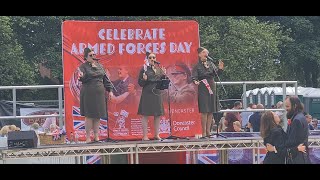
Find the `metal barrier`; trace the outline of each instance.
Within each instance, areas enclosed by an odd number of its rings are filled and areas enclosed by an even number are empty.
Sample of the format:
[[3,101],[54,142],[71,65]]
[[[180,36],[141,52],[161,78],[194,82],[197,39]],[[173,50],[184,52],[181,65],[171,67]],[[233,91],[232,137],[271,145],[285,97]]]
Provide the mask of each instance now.
[[[62,102],[63,102],[63,95],[62,90],[64,86],[62,85],[36,85],[34,86],[0,86],[0,90],[12,90],[13,100],[12,99],[13,105],[13,116],[4,116],[0,117],[0,121],[2,119],[8,119],[27,118],[32,118],[51,117],[59,117],[59,124],[62,129],[63,124],[64,124],[63,120],[64,118]],[[17,116],[16,113],[17,107],[16,90],[19,89],[51,89],[53,88],[57,88],[58,90],[58,107],[59,115],[39,115],[21,116]]]
[[[247,108],[247,100],[246,96],[247,86],[249,84],[282,84],[283,98],[283,102],[285,101],[286,95],[286,88],[287,84],[293,84],[295,88],[295,94],[296,96],[298,92],[297,81],[239,81],[235,82],[216,82],[217,85],[237,85],[242,84],[243,86],[242,102],[244,108]],[[244,112],[249,111],[247,110],[222,110],[219,112]],[[268,110],[277,111],[286,111],[283,109],[265,109],[261,111],[265,111]],[[286,131],[287,125],[287,121],[285,120],[287,119],[283,119],[284,124],[284,128]],[[250,110],[252,112],[259,112],[262,110]],[[285,115],[284,117],[285,118]]]

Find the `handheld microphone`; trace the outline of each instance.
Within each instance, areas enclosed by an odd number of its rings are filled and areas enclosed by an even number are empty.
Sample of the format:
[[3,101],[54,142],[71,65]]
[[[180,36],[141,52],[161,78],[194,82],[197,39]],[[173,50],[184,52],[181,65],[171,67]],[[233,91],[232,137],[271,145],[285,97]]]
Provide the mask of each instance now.
[[214,59],[209,56],[206,56],[209,60],[214,61]]
[[217,58],[213,58],[209,56],[206,56],[208,59],[212,61],[217,60],[217,61],[221,60],[226,61],[224,60],[228,60],[230,59],[226,59],[222,58],[222,59]]
[[99,58],[92,58],[92,59],[97,61],[101,59]]
[[156,64],[160,64],[160,62],[155,60],[153,62]]

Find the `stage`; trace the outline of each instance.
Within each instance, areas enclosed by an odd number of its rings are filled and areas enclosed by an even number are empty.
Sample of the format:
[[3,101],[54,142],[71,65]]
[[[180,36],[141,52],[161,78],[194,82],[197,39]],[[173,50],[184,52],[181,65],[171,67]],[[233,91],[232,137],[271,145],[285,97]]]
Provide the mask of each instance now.
[[[41,146],[31,149],[8,149],[6,148],[0,149],[1,159],[6,164],[6,160],[15,159],[33,158],[56,157],[79,157],[91,155],[108,155],[129,154],[129,164],[139,164],[139,154],[146,153],[178,152],[185,151],[196,152],[200,150],[214,150],[225,151],[231,149],[263,149],[264,147],[262,138],[258,136],[246,137],[240,137],[231,137],[225,138],[217,137],[219,138],[213,137],[209,139],[197,139],[193,138],[187,139],[165,139],[162,141],[157,140],[143,141],[129,141],[107,142],[100,142],[89,144],[71,144],[48,146]],[[320,148],[320,135],[309,135],[309,144],[310,148]],[[224,163],[223,159],[220,163]],[[228,133],[224,133],[225,136]],[[240,134],[246,134],[245,132]]]

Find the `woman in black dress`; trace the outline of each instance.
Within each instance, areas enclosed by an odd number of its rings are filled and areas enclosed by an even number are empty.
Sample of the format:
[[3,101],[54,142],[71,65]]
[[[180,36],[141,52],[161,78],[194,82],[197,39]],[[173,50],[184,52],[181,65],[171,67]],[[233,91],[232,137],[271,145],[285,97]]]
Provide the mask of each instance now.
[[80,94],[80,112],[82,116],[85,116],[85,120],[86,140],[87,143],[91,142],[90,133],[91,129],[93,129],[94,135],[94,141],[99,141],[99,132],[100,118],[106,118],[107,114],[106,109],[107,109],[106,104],[105,90],[109,91],[109,99],[113,95],[112,90],[112,86],[110,82],[106,77],[105,72],[102,65],[98,63],[95,59],[95,53],[92,49],[86,48],[84,50],[84,60],[87,61],[80,65],[79,70],[79,79],[82,83]]
[[197,49],[199,59],[197,64],[193,68],[192,73],[192,77],[193,81],[198,87],[198,107],[201,114],[202,137],[204,138],[210,136],[210,130],[213,118],[213,113],[218,111],[218,100],[216,92],[216,86],[213,79],[218,73],[218,75],[223,71],[224,67],[224,63],[220,60],[217,68],[212,62],[206,60],[207,59],[209,52],[207,49],[201,47]]
[[[287,138],[287,135],[279,124],[280,120],[279,116],[275,113],[271,111],[267,111],[262,115],[260,125],[260,133],[261,137],[264,139],[264,144],[267,145],[267,144],[271,144],[277,148],[272,150],[273,151],[268,151],[263,162],[263,164],[285,164],[285,161],[287,150],[285,143]],[[289,150],[297,152],[299,151],[304,152],[306,148],[303,144],[301,144],[296,148],[292,148]]]
[[163,103],[160,90],[156,88],[157,82],[165,78],[166,73],[166,69],[164,67],[160,68],[155,66],[156,56],[154,53],[147,53],[148,63],[149,61],[149,66],[146,66],[141,69],[139,75],[138,83],[142,88],[142,92],[139,105],[138,112],[139,115],[142,115],[143,139],[141,140],[149,140],[148,135],[147,126],[148,128],[148,116],[154,116],[154,127],[155,131],[154,138],[157,140],[162,140],[159,136],[160,116],[164,115],[164,110]]

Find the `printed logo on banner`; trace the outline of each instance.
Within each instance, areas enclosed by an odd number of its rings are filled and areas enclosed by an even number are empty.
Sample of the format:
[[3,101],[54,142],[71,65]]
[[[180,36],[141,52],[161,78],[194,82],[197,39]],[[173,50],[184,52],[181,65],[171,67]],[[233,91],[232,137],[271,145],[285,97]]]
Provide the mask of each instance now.
[[309,147],[309,154],[310,160],[312,164],[320,164],[320,148],[317,148]]
[[204,151],[199,151],[198,156],[198,164],[218,164],[219,162],[219,155],[216,150],[208,150]]
[[230,161],[238,161],[244,157],[244,153],[243,149],[230,149],[228,150],[229,154],[228,152],[228,157]]
[[129,129],[125,127],[126,123],[126,118],[128,118],[129,114],[130,113],[125,110],[121,110],[120,112],[114,112],[113,115],[114,115],[116,120],[115,122],[115,126],[113,130],[114,131],[112,131],[115,136],[125,136],[129,135]]
[[94,155],[92,156],[86,156],[86,163],[89,164],[101,164],[101,156],[99,155]]
[[315,158],[319,160],[320,160],[320,148],[312,148],[312,151],[311,151]]
[[119,112],[114,112],[114,115],[116,118],[115,128],[122,129],[126,128],[125,127],[126,118],[127,118],[129,114],[130,113],[124,110],[121,110],[119,114]]
[[229,149],[228,152],[228,163],[231,164],[253,164],[253,157],[252,153],[253,153],[252,149]]
[[170,124],[169,119],[167,119],[163,116],[160,121],[160,133],[170,133]]

